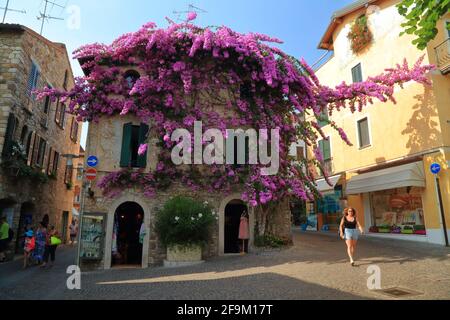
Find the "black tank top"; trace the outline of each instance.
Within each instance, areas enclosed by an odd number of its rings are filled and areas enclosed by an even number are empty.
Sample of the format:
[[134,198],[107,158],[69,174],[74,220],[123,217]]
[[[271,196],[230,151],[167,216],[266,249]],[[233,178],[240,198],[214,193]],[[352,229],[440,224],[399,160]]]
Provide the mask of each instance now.
[[356,229],[357,225],[357,222],[356,217],[355,217],[353,222],[348,221],[347,218],[348,217],[344,217],[344,228],[347,229]]

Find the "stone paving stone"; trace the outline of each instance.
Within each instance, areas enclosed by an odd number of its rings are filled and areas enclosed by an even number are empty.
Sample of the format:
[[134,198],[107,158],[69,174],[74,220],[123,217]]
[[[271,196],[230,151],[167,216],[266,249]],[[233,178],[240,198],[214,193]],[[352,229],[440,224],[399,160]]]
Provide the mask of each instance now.
[[381,268],[381,284],[383,289],[398,287],[418,291],[420,295],[404,298],[409,299],[450,299],[450,268],[448,268],[450,249],[437,246],[401,241],[386,241],[362,237],[357,250],[357,267],[351,267],[347,261],[345,243],[333,235],[302,233],[294,231],[294,246],[283,250],[278,250],[243,256],[219,257],[208,260],[204,265],[171,269],[159,267],[147,269],[115,269],[107,271],[95,271],[82,274],[82,290],[69,291],[66,287],[66,267],[74,262],[75,250],[70,248],[58,249],[57,263],[53,269],[49,270],[32,269],[24,271],[20,270],[20,261],[0,265],[0,299],[101,299],[204,300],[272,300],[285,299],[289,300],[314,299],[396,299],[368,289],[367,284],[368,277],[367,268],[373,264]]

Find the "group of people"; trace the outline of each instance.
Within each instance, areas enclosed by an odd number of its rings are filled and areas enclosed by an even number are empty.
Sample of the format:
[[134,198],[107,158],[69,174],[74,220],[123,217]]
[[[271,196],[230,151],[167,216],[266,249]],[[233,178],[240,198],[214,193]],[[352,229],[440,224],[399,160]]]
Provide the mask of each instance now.
[[[30,266],[32,260],[34,264],[39,265],[43,268],[52,267],[55,261],[57,248],[62,242],[56,229],[54,226],[49,226],[44,222],[40,222],[38,227],[35,232],[31,229],[27,229],[25,232],[23,268],[25,269]],[[50,263],[48,262],[50,257]]]

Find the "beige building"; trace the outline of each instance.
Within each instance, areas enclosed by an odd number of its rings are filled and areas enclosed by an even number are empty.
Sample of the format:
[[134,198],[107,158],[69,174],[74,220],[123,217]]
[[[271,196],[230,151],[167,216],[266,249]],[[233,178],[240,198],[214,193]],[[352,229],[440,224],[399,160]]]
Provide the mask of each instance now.
[[[356,2],[335,13],[318,47],[330,51],[330,58],[316,73],[322,84],[333,87],[344,81],[354,83],[382,73],[387,68],[391,68],[406,59],[411,66],[424,55],[424,64],[433,64],[438,67],[428,75],[433,84],[426,86],[412,82],[405,85],[403,89],[396,88],[394,94],[397,104],[391,102],[383,103],[374,98],[374,105],[369,105],[360,112],[353,113],[349,110],[334,111],[329,118],[346,132],[353,146],[348,146],[330,126],[324,123],[322,128],[328,140],[321,140],[318,144],[324,155],[324,165],[328,169],[333,185],[329,186],[322,180],[317,180],[326,200],[309,206],[309,212],[317,217],[319,230],[325,225],[331,229],[336,229],[342,216],[342,208],[348,205],[354,207],[359,213],[359,219],[370,236],[396,240],[400,239],[445,244],[445,233],[450,238],[450,84],[450,31],[446,29],[450,21],[450,14],[446,14],[437,24],[438,36],[421,52],[412,43],[414,38],[408,35],[400,36],[404,19],[397,11],[398,0],[365,0]],[[355,21],[366,22],[373,38],[361,51],[354,53],[348,35]],[[430,169],[432,163],[439,163],[442,169],[438,175],[441,201],[435,179]]]
[[75,84],[65,44],[52,42],[26,27],[20,25],[0,24],[0,149],[2,153],[1,159],[0,192],[0,213],[7,217],[8,222],[15,233],[15,238],[11,246],[11,252],[21,250],[21,237],[25,227],[34,227],[48,215],[50,225],[54,225],[63,237],[68,237],[68,225],[71,220],[74,194],[73,187],[73,168],[66,166],[67,161],[64,155],[70,154],[79,155],[81,129],[74,117],[66,113],[67,106],[61,102],[53,102],[48,99],[38,102],[32,90],[46,87],[70,89]]

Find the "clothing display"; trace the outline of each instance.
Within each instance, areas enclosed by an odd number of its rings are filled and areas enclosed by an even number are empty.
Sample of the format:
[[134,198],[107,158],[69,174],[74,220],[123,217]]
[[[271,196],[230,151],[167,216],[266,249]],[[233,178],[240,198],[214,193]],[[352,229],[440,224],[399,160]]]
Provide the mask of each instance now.
[[244,216],[242,218],[241,216],[239,231],[239,239],[243,240],[247,240],[250,239],[249,232],[249,225],[248,218]]

